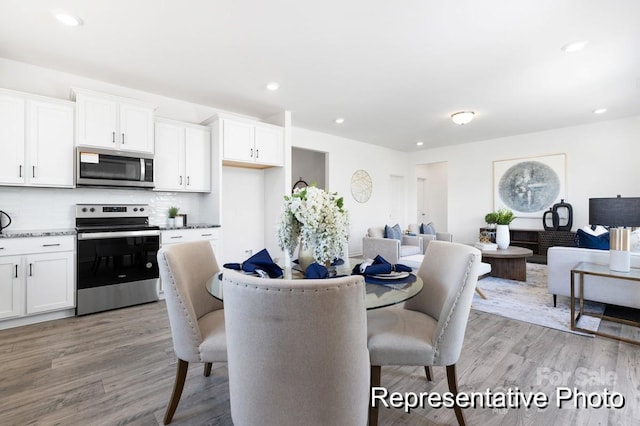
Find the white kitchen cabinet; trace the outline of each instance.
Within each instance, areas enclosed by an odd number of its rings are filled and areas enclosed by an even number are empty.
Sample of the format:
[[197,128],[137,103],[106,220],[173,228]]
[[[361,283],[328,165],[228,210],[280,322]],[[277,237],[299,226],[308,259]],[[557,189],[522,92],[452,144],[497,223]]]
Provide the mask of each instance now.
[[73,89],[77,105],[76,114],[77,145],[98,147],[126,151],[154,153],[154,116],[155,106],[142,102],[81,89]]
[[0,94],[0,149],[3,153],[0,157],[0,185],[73,187],[74,111],[74,103],[24,93],[2,90]]
[[0,290],[0,318],[11,318],[70,308],[75,307],[75,236],[52,236],[50,237],[18,238],[6,238],[0,239]]
[[154,171],[155,190],[195,192],[209,192],[211,188],[211,141],[209,128],[170,120],[156,119],[155,138],[156,149]]
[[221,122],[223,163],[229,165],[244,165],[252,167],[284,166],[284,148],[283,129],[278,126],[248,120],[244,121],[223,118]]
[[[221,267],[220,260],[222,257],[221,252],[220,227],[214,228],[182,229],[173,229],[161,231],[161,246],[198,241],[209,241],[220,267]],[[160,279],[160,293],[163,293],[162,283]]]

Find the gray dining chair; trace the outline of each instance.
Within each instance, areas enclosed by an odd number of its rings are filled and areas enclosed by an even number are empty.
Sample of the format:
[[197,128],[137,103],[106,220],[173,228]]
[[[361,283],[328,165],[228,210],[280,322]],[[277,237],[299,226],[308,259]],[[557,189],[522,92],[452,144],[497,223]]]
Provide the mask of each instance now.
[[365,285],[362,276],[348,276],[332,279],[305,280],[267,279],[250,276],[234,271],[225,271],[223,277],[224,309],[227,334],[229,387],[232,422],[237,426],[252,425],[266,426],[363,425],[367,424],[369,393],[369,374],[370,368],[366,337]]
[[[456,364],[460,356],[473,295],[476,286],[481,255],[479,250],[470,246],[442,241],[431,241],[428,247],[418,273],[424,284],[423,291],[405,303],[403,308],[397,309],[386,308],[368,311],[368,344],[371,362],[371,388],[380,386],[381,370],[382,365],[411,366],[424,366],[427,380],[431,382],[431,366],[446,366],[448,384],[450,392],[457,394]],[[370,412],[370,425],[377,425],[378,409],[373,403]],[[466,424],[460,407],[455,405],[454,409],[459,425]]]
[[213,362],[227,362],[227,352],[223,306],[222,302],[209,295],[205,286],[206,281],[220,270],[214,253],[208,240],[180,244],[168,245],[160,249],[157,255],[159,268],[166,301],[174,349],[177,359],[177,368],[174,386],[164,419],[164,424],[170,423],[178,405],[183,390],[189,362],[204,362],[204,376],[210,375]]

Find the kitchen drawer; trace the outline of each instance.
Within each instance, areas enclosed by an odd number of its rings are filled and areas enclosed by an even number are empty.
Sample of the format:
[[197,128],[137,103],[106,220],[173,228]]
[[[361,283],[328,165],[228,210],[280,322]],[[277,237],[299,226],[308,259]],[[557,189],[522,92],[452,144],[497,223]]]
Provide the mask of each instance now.
[[214,240],[219,239],[219,228],[201,228],[199,229],[190,229],[170,230],[162,231],[162,244],[184,243],[185,242],[197,241]]
[[75,251],[75,236],[70,235],[64,236],[30,237],[4,238],[0,238],[0,256],[18,255],[40,253],[45,253],[69,251]]

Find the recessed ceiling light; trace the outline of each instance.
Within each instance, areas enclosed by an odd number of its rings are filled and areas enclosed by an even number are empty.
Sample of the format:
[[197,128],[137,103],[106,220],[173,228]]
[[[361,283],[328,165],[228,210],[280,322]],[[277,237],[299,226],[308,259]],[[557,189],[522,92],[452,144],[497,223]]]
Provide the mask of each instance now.
[[452,121],[456,124],[461,125],[467,124],[473,120],[475,113],[471,111],[461,111],[453,114],[451,116]]
[[587,45],[588,41],[586,40],[582,40],[580,41],[576,41],[568,43],[563,46],[562,46],[561,50],[568,53],[572,53],[577,52],[581,50]]
[[279,83],[275,82],[271,82],[267,84],[266,87],[269,91],[275,91],[279,89]]
[[416,145],[419,146],[423,146],[424,144],[424,142],[420,141],[416,142]]
[[79,17],[70,13],[64,11],[56,10],[52,12],[53,14],[58,21],[66,25],[75,27],[83,25],[84,21]]
[[340,124],[344,123],[344,118],[336,118],[335,121],[336,124]]
[[607,110],[606,108],[599,108],[592,111],[595,114],[602,114],[608,111]]

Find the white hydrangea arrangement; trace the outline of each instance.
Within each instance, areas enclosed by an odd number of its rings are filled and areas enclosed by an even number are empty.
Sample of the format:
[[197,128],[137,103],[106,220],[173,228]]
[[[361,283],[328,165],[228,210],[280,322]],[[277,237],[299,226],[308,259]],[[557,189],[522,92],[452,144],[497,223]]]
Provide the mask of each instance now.
[[300,241],[306,249],[311,250],[315,261],[322,264],[342,257],[348,240],[349,228],[348,212],[343,209],[343,198],[314,186],[302,188],[296,188],[291,196],[285,196],[285,201],[279,224],[278,235],[278,240],[280,248],[292,256]]

